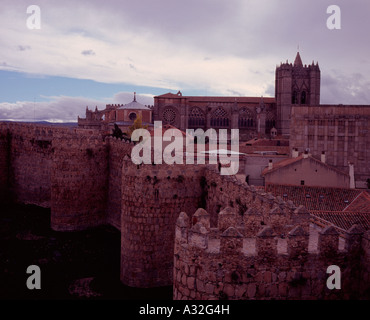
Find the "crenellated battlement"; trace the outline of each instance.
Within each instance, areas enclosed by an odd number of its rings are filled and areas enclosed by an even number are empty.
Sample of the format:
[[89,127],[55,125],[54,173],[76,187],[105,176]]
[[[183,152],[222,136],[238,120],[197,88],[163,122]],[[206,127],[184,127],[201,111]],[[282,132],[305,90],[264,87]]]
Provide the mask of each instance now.
[[[255,228],[255,221],[249,219],[245,219],[246,223],[242,226],[238,224],[237,215],[234,209],[227,207],[219,213],[218,228],[210,228],[210,216],[205,210],[200,208],[193,215],[191,220],[186,213],[181,212],[176,223],[176,243],[188,245],[190,247],[197,247],[213,253],[225,254],[230,253],[230,249],[242,255],[247,256],[276,257],[280,254],[284,256],[295,257],[306,255],[310,252],[324,255],[328,255],[331,252],[347,252],[351,250],[355,238],[354,232],[358,232],[363,233],[358,225],[351,228],[345,243],[345,249],[339,250],[339,234],[333,226],[328,227],[319,233],[310,233],[306,223],[297,224],[292,226],[286,226],[290,229],[286,236],[275,233],[274,228],[269,225],[260,225],[257,233],[253,234],[248,230]],[[259,216],[262,215],[252,208],[250,213],[244,215],[244,218],[249,216],[250,214]],[[270,213],[273,214],[277,212],[274,208]],[[300,211],[303,209],[299,208],[294,211]]]
[[[8,198],[24,203],[31,203],[51,208],[51,225],[54,230],[64,231],[79,230],[103,224],[109,224],[121,231],[121,279],[124,284],[137,287],[153,287],[174,284],[174,299],[233,299],[346,298],[358,296],[369,290],[370,276],[370,234],[355,226],[349,230],[345,240],[339,239],[335,229],[329,227],[319,233],[310,226],[309,213],[306,209],[250,186],[233,176],[221,176],[216,165],[200,165],[134,164],[130,157],[133,144],[113,137],[103,137],[98,130],[17,123],[0,123],[0,192]],[[325,284],[327,267],[332,264],[340,266],[343,273],[343,290],[335,293],[327,291]]]
[[[244,232],[244,228],[249,229],[249,225],[240,226],[237,222],[235,209],[226,208],[219,213],[218,228],[210,228],[210,216],[204,209],[198,209],[191,220],[185,212],[181,212],[176,222],[175,233],[174,268],[174,299],[255,299],[308,299],[333,298],[347,298],[369,288],[369,281],[362,287],[361,280],[369,276],[366,264],[360,266],[362,259],[368,259],[370,254],[368,247],[370,233],[364,234],[364,230],[356,225],[346,232],[344,247],[339,245],[339,234],[331,225],[318,233],[312,228],[306,229],[306,225],[302,220],[292,226],[286,236],[275,234],[273,226],[265,225],[254,236]],[[331,291],[326,288],[326,268],[331,265],[338,265],[346,277],[342,280],[344,291]],[[298,207],[296,214],[304,209]]]
[[300,224],[308,233],[309,217],[309,213],[303,206],[297,207],[290,201],[284,202],[281,197],[275,197],[270,193],[266,193],[253,187],[241,182],[234,176],[221,176],[215,168],[211,166],[207,166],[205,172],[205,178],[207,182],[207,194],[208,198],[207,205],[207,209],[213,218],[211,222],[212,227],[217,225],[217,208],[221,208],[230,207],[234,208],[236,216],[236,225],[243,228],[242,233],[246,236],[255,236],[261,229],[265,225],[271,225],[275,233],[281,235],[286,235],[294,225]]

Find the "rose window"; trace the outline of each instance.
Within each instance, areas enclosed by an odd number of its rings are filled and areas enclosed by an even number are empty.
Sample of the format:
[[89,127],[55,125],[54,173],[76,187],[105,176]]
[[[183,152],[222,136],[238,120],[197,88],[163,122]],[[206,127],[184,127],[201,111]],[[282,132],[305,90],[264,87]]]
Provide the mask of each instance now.
[[174,111],[171,109],[165,109],[163,113],[163,117],[162,117],[165,123],[173,124],[175,121],[176,115],[175,111]]

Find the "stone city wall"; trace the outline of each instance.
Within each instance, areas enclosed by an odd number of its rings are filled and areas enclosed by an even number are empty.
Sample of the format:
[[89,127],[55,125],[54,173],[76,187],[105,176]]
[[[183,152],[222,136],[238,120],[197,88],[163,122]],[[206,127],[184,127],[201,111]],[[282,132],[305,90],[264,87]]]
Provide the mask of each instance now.
[[174,236],[174,227],[179,209],[194,212],[201,202],[202,188],[201,182],[204,170],[204,165],[177,165],[173,166],[165,164],[148,165],[135,166],[127,156],[123,163],[122,184],[121,249],[121,281],[125,284],[136,287],[152,287],[168,285],[172,283]]
[[1,150],[0,163],[1,168],[0,183],[3,189],[7,189],[8,195],[13,201],[28,204],[33,204],[44,207],[50,207],[51,195],[51,185],[50,176],[53,151],[52,141],[53,137],[53,129],[49,126],[14,123],[0,123],[0,146]]
[[[0,123],[0,189],[20,202],[34,204],[51,208],[51,225],[53,229],[62,231],[79,230],[107,223],[121,230],[121,281],[128,285],[138,287],[152,287],[170,285],[175,277],[175,298],[223,298],[259,298],[275,296],[281,298],[318,296],[314,293],[321,284],[317,279],[326,279],[325,272],[318,268],[332,262],[355,274],[361,272],[364,279],[369,279],[369,234],[361,240],[361,249],[367,254],[360,254],[362,263],[357,263],[359,269],[345,267],[345,255],[340,252],[335,254],[332,261],[323,260],[319,254],[310,252],[295,260],[287,257],[293,249],[282,254],[274,249],[269,253],[276,242],[270,234],[277,235],[282,239],[297,236],[300,244],[307,241],[298,237],[308,232],[308,211],[302,207],[297,208],[290,202],[285,202],[279,197],[274,197],[238,181],[234,176],[220,176],[216,165],[134,165],[130,158],[132,144],[112,138],[103,138],[98,131],[90,129],[63,128],[44,125],[9,123]],[[182,211],[188,213],[193,226],[188,225],[184,230],[193,236],[177,247],[177,255],[173,259],[177,214]],[[263,246],[255,245],[250,255],[237,250],[229,250],[224,239],[232,239],[230,246],[248,248],[246,239],[257,239],[267,237]],[[200,207],[209,213],[207,223],[201,214],[190,215]],[[240,267],[236,267],[234,258],[237,251]],[[270,256],[276,260],[276,264],[266,264]],[[267,255],[264,259],[261,253],[267,245]],[[226,284],[218,289],[220,279]],[[353,254],[351,259],[358,261],[358,256]],[[359,290],[366,290],[366,283]],[[193,245],[192,241],[204,247]]]
[[[291,202],[286,203],[279,197],[274,197],[270,194],[266,194],[239,182],[234,176],[221,176],[215,166],[209,165],[134,165],[129,157],[126,157],[123,164],[122,185],[121,259],[121,279],[123,283],[137,287],[151,287],[171,284],[173,267],[174,227],[178,210],[189,212],[195,212],[196,208],[201,207],[207,209],[210,214],[210,226],[217,226],[219,222],[217,218],[220,210],[229,206],[234,208],[237,212],[233,219],[238,227],[239,232],[246,236],[254,236],[267,224],[275,225],[272,230],[282,236],[286,235],[293,225],[301,224],[302,229],[308,231],[309,212],[303,207],[296,208]],[[191,219],[198,220],[196,215]]]
[[[208,166],[205,172],[205,190],[202,190],[206,196],[206,206],[204,207],[211,215],[211,226],[215,228],[218,224],[217,219],[222,208],[229,207],[234,208],[235,212],[237,213],[235,217],[237,225],[244,229],[245,236],[254,236],[266,225],[271,225],[277,234],[286,235],[292,225],[301,224],[304,229],[308,231],[308,222],[309,212],[303,207],[296,208],[292,201],[284,202],[281,197],[275,197],[270,193],[266,193],[252,186],[248,186],[245,182],[241,182],[234,176],[222,176],[214,166]],[[243,228],[247,223],[251,228]]]
[[10,152],[10,143],[9,145],[10,134],[7,127],[1,124],[0,125],[0,202],[4,202],[9,200],[8,190],[9,191],[8,185],[9,183],[9,170],[10,158],[9,160]]
[[105,223],[110,224],[120,230],[121,203],[122,197],[121,183],[122,161],[124,155],[131,153],[132,144],[110,137],[103,138],[97,130],[72,127],[59,127],[48,125],[4,122],[0,124],[0,188],[2,201],[11,199],[17,202],[36,205],[51,208],[51,225],[53,229],[62,231],[79,230]]
[[108,183],[108,152],[107,145],[98,131],[79,129],[65,131],[54,131],[53,144],[54,151],[51,174],[51,225],[54,230],[65,231],[80,230],[106,223],[106,214]]
[[107,223],[113,226],[119,230],[121,230],[121,211],[122,193],[126,191],[126,187],[124,184],[122,188],[122,171],[123,159],[125,155],[130,155],[133,144],[116,138],[111,137],[107,137],[106,139],[108,150],[108,169],[109,173],[108,182],[107,209]]
[[[258,299],[356,299],[370,296],[370,288],[368,262],[370,252],[369,247],[369,233],[363,235],[363,231],[357,226],[352,227],[346,235],[345,249],[338,250],[339,235],[333,227],[328,227],[319,233],[316,241],[312,241],[313,234],[309,234],[299,224],[292,227],[286,238],[279,238],[270,226],[265,226],[255,237],[245,237],[234,219],[237,214],[234,209],[228,208],[220,212],[217,228],[210,228],[210,215],[204,210],[199,208],[191,220],[184,211],[180,214],[176,224],[175,236],[173,298],[186,300],[190,299],[215,300],[234,299],[239,300]],[[329,290],[326,285],[329,276],[326,272],[329,265],[338,265],[341,271],[341,289]],[[367,266],[363,263],[361,259],[367,260]]]

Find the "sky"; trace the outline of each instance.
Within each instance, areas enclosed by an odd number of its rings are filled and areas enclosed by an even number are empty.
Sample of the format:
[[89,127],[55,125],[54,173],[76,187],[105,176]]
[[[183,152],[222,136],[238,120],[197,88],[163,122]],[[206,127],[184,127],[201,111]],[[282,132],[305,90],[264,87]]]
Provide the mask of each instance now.
[[[153,105],[153,96],[181,90],[183,95],[236,96],[274,96],[275,68],[282,62],[293,62],[298,49],[304,64],[319,63],[321,71],[321,104],[370,104],[370,0],[181,0],[65,0],[61,1],[47,0],[30,1],[22,0],[0,0],[0,118],[21,121],[77,121],[77,116],[84,117],[86,107],[104,109],[107,103],[130,103],[133,98],[133,92],[137,92],[137,101],[147,105]],[[326,24],[332,13],[326,13],[329,5],[335,5],[340,8],[340,29],[330,30]],[[35,3],[40,9],[40,29],[29,29],[30,24],[35,24],[33,11],[27,12],[27,8]]]

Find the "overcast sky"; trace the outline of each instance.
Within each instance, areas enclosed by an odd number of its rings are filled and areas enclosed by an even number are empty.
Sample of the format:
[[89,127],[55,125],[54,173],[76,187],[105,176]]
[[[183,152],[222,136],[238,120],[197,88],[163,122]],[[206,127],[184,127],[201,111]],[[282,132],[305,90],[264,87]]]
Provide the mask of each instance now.
[[[77,115],[84,116],[86,106],[104,108],[106,103],[130,103],[134,91],[138,92],[138,101],[144,104],[153,104],[152,96],[180,90],[186,95],[274,96],[275,66],[286,60],[293,63],[298,47],[304,64],[318,61],[321,69],[321,103],[336,104],[370,104],[370,0],[364,0],[136,0],[36,1],[41,10],[41,30],[27,29],[27,9],[33,2],[21,0],[1,0],[0,15],[0,119],[31,120],[76,120]],[[337,5],[341,10],[341,30],[331,30],[327,29],[328,5]]]

